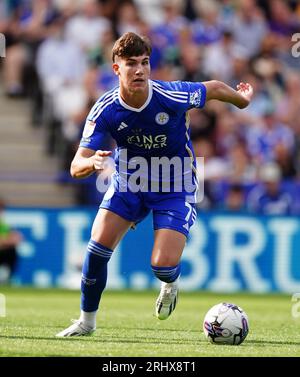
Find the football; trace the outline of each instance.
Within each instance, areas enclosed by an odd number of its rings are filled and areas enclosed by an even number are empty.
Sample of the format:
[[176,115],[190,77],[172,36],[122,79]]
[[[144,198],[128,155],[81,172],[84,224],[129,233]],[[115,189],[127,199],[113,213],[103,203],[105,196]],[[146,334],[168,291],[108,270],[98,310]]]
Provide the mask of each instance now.
[[244,341],[249,331],[249,324],[248,317],[241,307],[231,303],[219,303],[210,309],[205,316],[203,326],[204,333],[206,337],[210,342],[218,344],[239,345]]

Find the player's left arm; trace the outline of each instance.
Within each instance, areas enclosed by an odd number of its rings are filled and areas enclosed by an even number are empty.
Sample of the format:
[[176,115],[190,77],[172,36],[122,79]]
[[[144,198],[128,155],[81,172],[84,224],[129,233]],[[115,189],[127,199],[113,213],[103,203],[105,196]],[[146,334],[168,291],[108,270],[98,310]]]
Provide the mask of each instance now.
[[239,108],[242,109],[248,106],[250,102],[253,95],[253,87],[248,83],[241,82],[237,87],[237,91],[223,82],[216,80],[210,80],[212,81],[203,82],[206,88],[206,101],[214,99],[233,104]]

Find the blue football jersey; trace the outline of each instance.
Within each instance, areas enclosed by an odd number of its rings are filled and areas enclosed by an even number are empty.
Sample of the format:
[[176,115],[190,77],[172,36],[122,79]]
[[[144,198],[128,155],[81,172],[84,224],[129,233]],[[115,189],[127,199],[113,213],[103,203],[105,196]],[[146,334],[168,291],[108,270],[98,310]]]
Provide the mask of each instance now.
[[93,106],[87,118],[80,146],[96,150],[100,149],[108,133],[115,139],[117,146],[115,156],[116,169],[119,173],[122,159],[122,152],[126,151],[126,156],[128,160],[138,157],[142,157],[148,160],[154,157],[166,157],[171,158],[176,156],[182,159],[189,158],[191,162],[190,167],[196,163],[190,137],[188,110],[195,107],[200,108],[204,106],[206,98],[206,87],[201,83],[186,82],[182,81],[168,82],[149,80],[149,92],[147,100],[141,108],[134,108],[126,104],[119,95],[119,86],[104,94]]

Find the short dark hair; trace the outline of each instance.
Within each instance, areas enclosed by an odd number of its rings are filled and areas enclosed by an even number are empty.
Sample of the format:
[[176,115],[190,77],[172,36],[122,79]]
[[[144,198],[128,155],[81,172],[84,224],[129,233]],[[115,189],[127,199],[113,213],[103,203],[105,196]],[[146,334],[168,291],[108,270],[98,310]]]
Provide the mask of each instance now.
[[150,56],[152,49],[151,44],[148,38],[144,36],[140,36],[132,32],[127,32],[118,39],[115,43],[112,50],[112,59],[114,63],[116,56],[123,58],[128,58],[132,56],[140,56],[144,54]]

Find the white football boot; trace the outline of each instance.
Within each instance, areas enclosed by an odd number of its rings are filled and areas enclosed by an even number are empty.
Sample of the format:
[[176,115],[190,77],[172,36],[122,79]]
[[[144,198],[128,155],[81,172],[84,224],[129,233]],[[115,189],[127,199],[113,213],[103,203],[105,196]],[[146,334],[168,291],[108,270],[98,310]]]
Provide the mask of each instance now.
[[74,323],[73,324],[64,330],[55,335],[57,336],[55,337],[63,337],[82,336],[90,335],[97,329],[95,328],[89,327],[85,325],[82,324],[84,323],[80,320],[70,320]]
[[161,284],[161,288],[159,296],[156,302],[156,315],[158,319],[163,320],[167,319],[174,310],[178,301],[178,285],[177,280],[171,283],[167,283],[163,282]]

